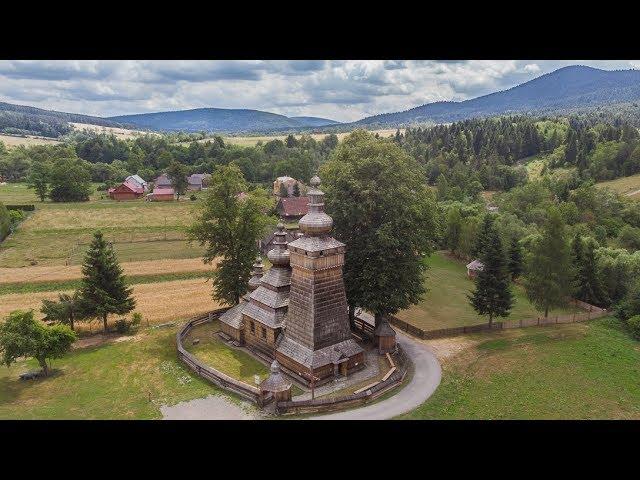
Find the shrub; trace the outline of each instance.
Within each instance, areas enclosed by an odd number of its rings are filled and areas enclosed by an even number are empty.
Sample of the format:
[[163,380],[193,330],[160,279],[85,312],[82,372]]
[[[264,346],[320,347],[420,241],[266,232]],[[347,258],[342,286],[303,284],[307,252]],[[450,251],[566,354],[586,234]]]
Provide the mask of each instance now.
[[141,324],[142,320],[142,314],[138,312],[134,312],[132,317],[131,326],[133,327],[137,327]]
[[24,216],[22,211],[18,210],[9,210],[9,215],[11,227],[13,228],[24,219]]
[[0,241],[2,241],[10,232],[11,221],[10,217],[9,212],[4,205],[0,202]]
[[191,194],[190,196],[190,200],[193,201],[197,200],[197,198],[195,194]]
[[635,315],[627,320],[627,324],[632,334],[636,339],[640,340],[640,315]]
[[636,250],[640,250],[640,228],[634,228],[629,225],[625,225],[620,231],[618,237],[620,244],[626,248]]
[[115,325],[117,333],[124,334],[129,333],[131,328],[131,324],[125,319],[127,318],[121,318],[115,321]]

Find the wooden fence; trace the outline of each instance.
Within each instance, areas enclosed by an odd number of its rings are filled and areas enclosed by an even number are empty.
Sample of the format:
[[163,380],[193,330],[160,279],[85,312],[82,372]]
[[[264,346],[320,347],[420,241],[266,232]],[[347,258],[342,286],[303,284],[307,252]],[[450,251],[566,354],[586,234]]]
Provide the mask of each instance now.
[[210,322],[217,318],[228,309],[222,308],[211,312],[204,316],[195,318],[190,320],[177,332],[176,341],[179,359],[198,375],[219,387],[237,394],[244,398],[249,400],[261,407],[271,401],[273,398],[272,394],[265,395],[256,387],[237,380],[203,363],[183,347],[183,340],[188,334],[192,328],[203,323]]
[[585,310],[586,312],[561,315],[550,316],[546,318],[542,317],[518,320],[504,321],[493,322],[491,326],[487,323],[475,325],[449,328],[445,329],[425,330],[419,328],[394,316],[389,316],[389,322],[394,326],[416,337],[423,339],[431,339],[447,337],[492,330],[496,330],[527,327],[580,322],[586,321],[608,315],[610,313],[606,310],[574,299],[570,303]]
[[405,353],[398,344],[397,352],[393,355],[394,363],[393,372],[387,376],[382,380],[364,391],[348,395],[332,398],[320,398],[311,400],[287,401],[277,402],[275,410],[279,413],[288,413],[292,414],[324,412],[344,409],[362,405],[378,398],[390,390],[400,385],[406,376],[410,361]]

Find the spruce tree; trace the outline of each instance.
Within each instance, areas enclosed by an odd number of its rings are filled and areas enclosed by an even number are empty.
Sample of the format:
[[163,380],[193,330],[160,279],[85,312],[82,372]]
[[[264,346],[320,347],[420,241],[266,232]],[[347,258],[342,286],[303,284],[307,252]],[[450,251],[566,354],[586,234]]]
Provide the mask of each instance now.
[[511,289],[510,275],[501,240],[492,223],[488,221],[486,225],[484,250],[479,257],[485,267],[477,273],[475,284],[475,289],[468,298],[475,311],[480,315],[489,315],[489,325],[492,325],[494,317],[505,317],[509,315],[514,302],[513,295]]
[[300,189],[298,183],[295,183],[293,189],[293,196],[295,197],[299,197],[300,195]]
[[574,296],[580,300],[592,304],[601,305],[606,303],[606,294],[596,265],[595,244],[592,240],[585,242],[577,233],[573,240],[572,245],[573,279],[572,284]]
[[477,258],[481,258],[486,250],[487,250],[488,244],[491,240],[490,238],[494,230],[493,225],[494,218],[491,214],[487,213],[483,218],[482,224],[477,234],[475,242],[471,252],[472,256]]
[[133,289],[127,286],[122,269],[118,263],[112,245],[105,241],[101,232],[97,231],[86,255],[82,268],[83,277],[79,293],[82,313],[88,317],[102,318],[105,332],[107,331],[107,318],[109,314],[125,314],[135,309],[135,300],[131,296]]
[[522,249],[520,243],[517,238],[514,237],[511,242],[509,250],[509,258],[508,267],[511,275],[512,281],[519,277],[522,272],[523,268],[523,260]]
[[568,296],[571,292],[570,284],[571,276],[571,261],[569,248],[565,236],[565,227],[560,213],[557,207],[550,207],[542,236],[533,246],[527,262],[524,280],[525,290],[530,301],[547,317],[550,308],[564,305]]

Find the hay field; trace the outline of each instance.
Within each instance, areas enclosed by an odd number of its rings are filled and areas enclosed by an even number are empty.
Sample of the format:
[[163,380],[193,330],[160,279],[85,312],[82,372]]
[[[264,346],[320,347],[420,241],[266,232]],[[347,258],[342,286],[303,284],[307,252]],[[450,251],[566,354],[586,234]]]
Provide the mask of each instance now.
[[[165,282],[133,285],[133,294],[137,303],[135,311],[140,312],[143,316],[143,324],[159,324],[179,320],[184,320],[208,312],[221,306],[211,298],[212,285],[204,279],[195,279],[171,281]],[[43,318],[39,310],[43,299],[57,299],[58,294],[63,292],[38,292],[34,293],[8,294],[0,296],[0,320],[4,319],[13,310],[26,310],[33,309],[37,318]],[[115,321],[119,316],[113,315],[109,322]],[[94,324],[93,331],[97,328]]]
[[26,146],[41,145],[53,145],[61,143],[60,141],[53,139],[43,137],[33,136],[28,136],[24,137],[2,134],[0,134],[0,141],[4,143],[7,148],[10,148],[22,145]]
[[[0,284],[61,281],[78,279],[82,277],[81,265],[61,266],[36,266],[13,268],[0,268]],[[168,259],[126,262],[120,263],[126,275],[151,275],[190,272],[210,272],[214,270],[214,266],[203,263],[201,258],[192,258],[188,259]]]
[[636,200],[640,200],[640,174],[619,178],[618,179],[607,181],[597,183],[597,186],[609,188],[616,192]]
[[[247,147],[254,146],[259,142],[265,143],[276,139],[285,140],[288,135],[263,135],[261,136],[223,136],[223,140],[227,143]],[[377,133],[382,137],[388,137],[396,134],[396,129],[382,129],[380,130],[372,130],[369,132],[373,134]],[[324,139],[330,133],[314,133],[309,135],[317,141]],[[339,140],[341,140],[352,132],[335,133]],[[204,142],[211,141],[213,138],[207,138],[199,140],[197,142]],[[404,128],[399,130],[404,133]],[[295,135],[298,139],[301,135]]]
[[145,131],[120,128],[80,123],[70,122],[69,124],[76,130],[89,130],[93,132],[100,133],[112,134],[122,140],[144,135],[148,134],[155,135],[160,135],[155,132],[145,132]]

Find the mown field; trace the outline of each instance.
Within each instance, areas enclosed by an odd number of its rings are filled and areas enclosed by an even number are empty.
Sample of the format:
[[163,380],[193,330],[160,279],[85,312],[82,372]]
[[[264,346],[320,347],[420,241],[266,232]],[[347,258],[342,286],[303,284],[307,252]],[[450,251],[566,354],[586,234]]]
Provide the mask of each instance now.
[[584,323],[517,329],[428,342],[437,350],[445,343],[458,344],[459,352],[449,356],[439,355],[443,368],[441,384],[429,400],[412,412],[402,417],[408,419],[640,419],[640,342],[632,339],[617,319],[608,317]]
[[[223,137],[224,141],[227,143],[243,146],[254,146],[259,142],[265,143],[275,139],[285,140],[288,135],[275,135],[271,136],[229,136]],[[388,137],[396,134],[397,129],[382,129],[380,130],[372,130],[371,133],[374,134],[378,133],[382,137]],[[311,134],[309,135],[317,141],[319,141],[323,139],[329,134],[323,133],[318,134]],[[341,140],[352,132],[342,132],[335,135]],[[205,142],[211,139],[204,139],[199,142]],[[294,135],[298,138],[299,138],[299,135]],[[400,132],[404,132],[403,128]]]
[[221,392],[214,386],[195,376],[178,361],[175,352],[175,328],[147,329],[135,336],[127,338],[123,341],[73,351],[61,359],[53,361],[54,372],[50,377],[31,381],[22,381],[17,378],[20,373],[37,368],[33,360],[18,362],[10,367],[0,366],[0,419],[161,419],[160,407]]
[[127,202],[117,202],[106,198],[105,192],[94,192],[89,202],[67,203],[39,202],[25,184],[7,184],[0,187],[0,202],[7,204],[17,204],[32,203],[36,205],[36,211],[29,215],[28,219],[21,223],[17,231],[0,244],[0,267],[50,266],[80,264],[95,230],[100,229],[108,240],[112,241],[121,262],[130,262],[147,260],[196,258],[202,255],[202,248],[186,241],[186,229],[192,222],[196,202],[186,200],[178,202],[147,202],[141,199]]
[[35,136],[27,136],[23,137],[19,136],[7,135],[0,134],[0,141],[8,148],[22,145],[26,146],[39,145],[54,145],[60,143],[58,140]]
[[620,194],[628,196],[636,200],[640,200],[640,173],[632,176],[619,178],[618,179],[597,183],[598,186],[610,188]]
[[[467,278],[465,262],[454,259],[443,252],[436,252],[429,259],[429,268],[425,284],[428,291],[420,303],[398,313],[397,317],[418,327],[425,330],[448,328],[486,323],[489,319],[480,316],[473,310],[466,296],[474,287],[473,281]],[[515,303],[510,316],[504,320],[516,320],[534,318],[541,315],[527,299],[523,287],[514,284]],[[573,306],[550,312],[549,314],[573,312]]]

